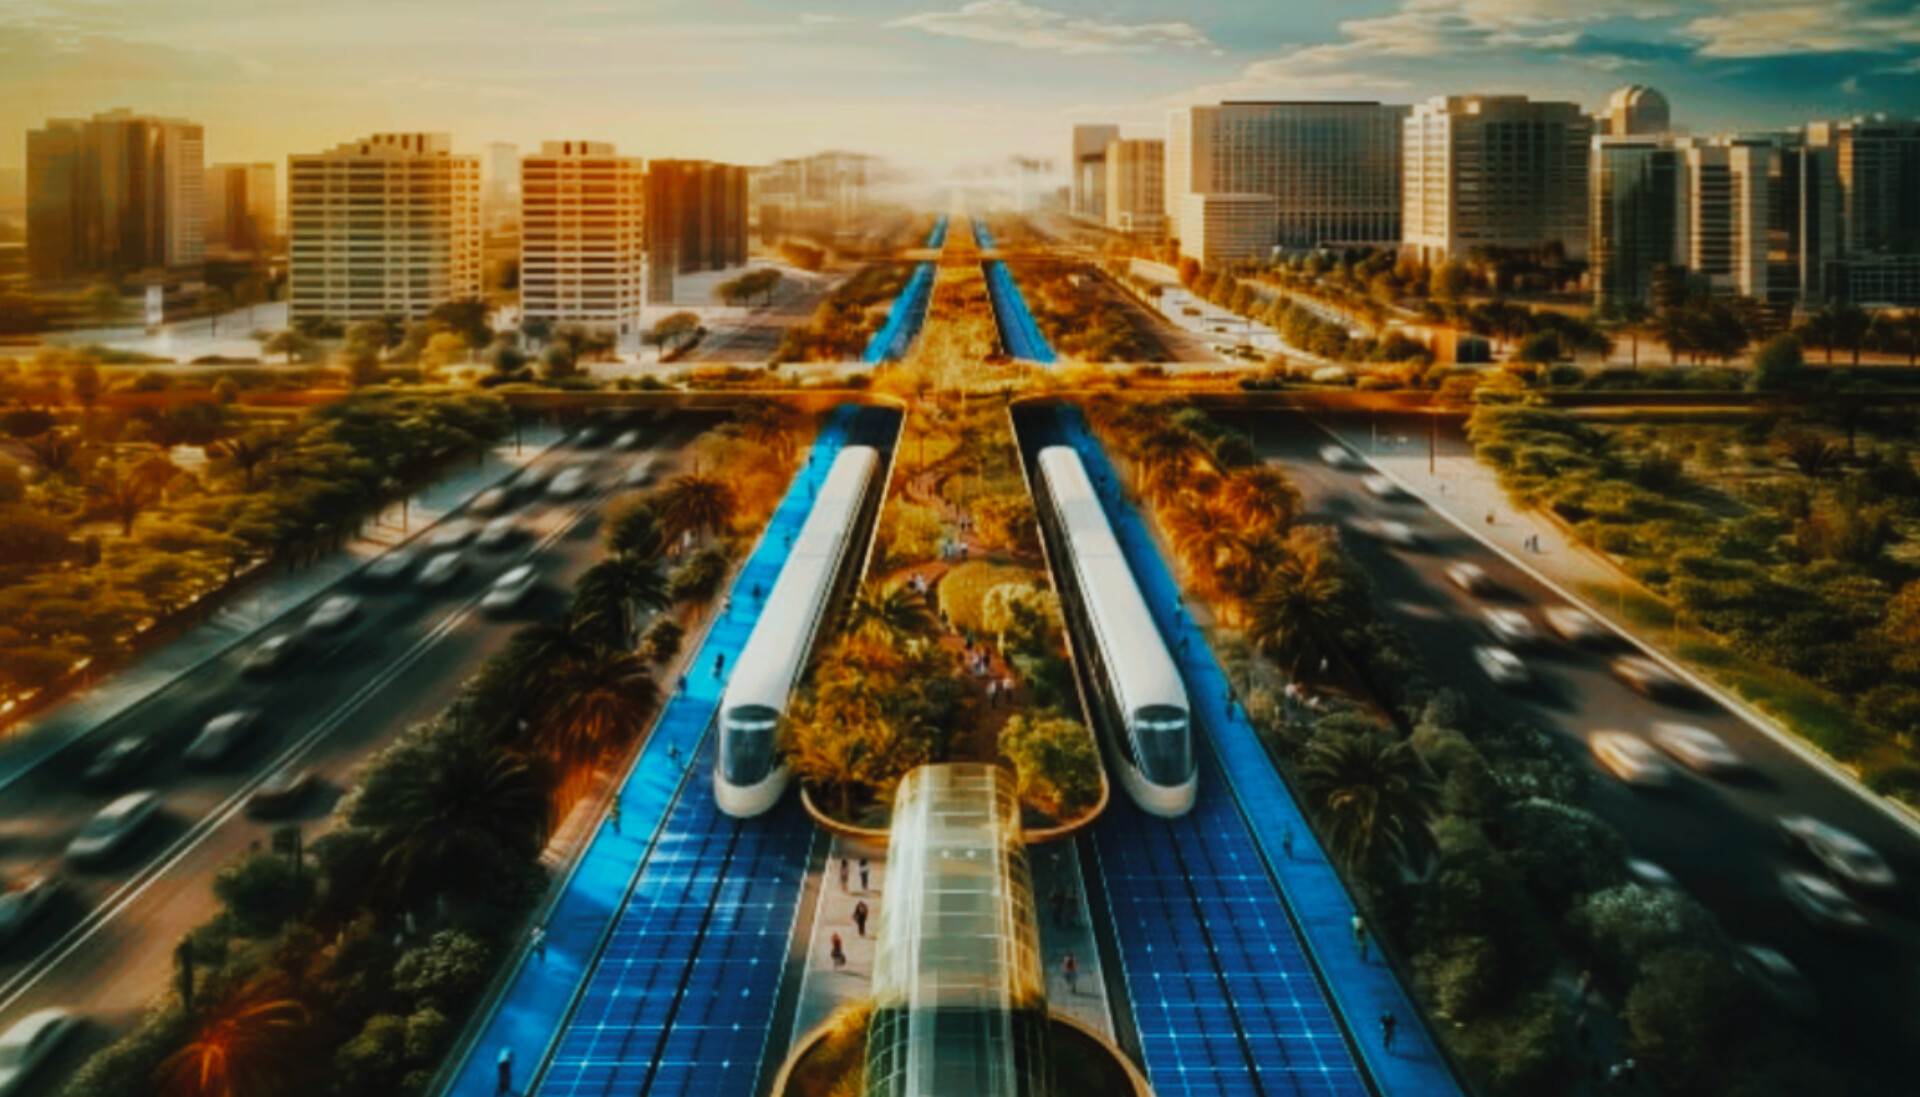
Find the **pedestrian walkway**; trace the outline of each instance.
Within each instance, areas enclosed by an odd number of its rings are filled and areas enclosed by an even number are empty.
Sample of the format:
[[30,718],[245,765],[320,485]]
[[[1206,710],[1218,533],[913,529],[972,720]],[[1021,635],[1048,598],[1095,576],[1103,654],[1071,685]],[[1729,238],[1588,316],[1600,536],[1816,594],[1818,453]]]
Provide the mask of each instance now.
[[355,540],[310,565],[278,573],[228,600],[218,611],[174,640],[114,670],[108,677],[0,733],[0,791],[60,750],[119,717],[193,671],[217,659],[273,621],[323,593],[395,543],[416,534],[534,460],[563,436],[557,428],[537,427],[523,431],[520,447],[502,445],[428,486],[404,505],[394,504],[375,518]]
[[[1074,841],[1060,840],[1027,850],[1038,924],[1049,1011],[1068,1016],[1113,1041],[1117,1035],[1107,977],[1101,962],[1088,900],[1081,882],[1085,875]],[[1071,977],[1067,960],[1073,958]]]
[[[835,835],[829,846],[813,923],[809,932],[806,965],[801,984],[794,1023],[787,1045],[788,1050],[844,1006],[871,996],[872,956],[885,887],[887,845],[884,840],[870,841]],[[853,915],[861,902],[867,905],[868,924],[862,934]],[[833,955],[833,937],[840,937],[842,958],[837,962]],[[864,881],[860,866],[864,859],[867,869]]]
[[1118,477],[1076,410],[1061,408],[1054,437],[1036,440],[1074,445],[1086,463],[1147,602],[1181,666],[1195,723],[1201,792],[1194,812],[1173,821],[1150,817],[1118,798],[1094,831],[1095,851],[1126,971],[1149,1078],[1159,1096],[1278,1093],[1362,1094],[1371,1087],[1387,1097],[1461,1094],[1407,994],[1386,967],[1361,955],[1353,943],[1354,905],[1240,707],[1143,521],[1121,498]]
[[[495,1094],[495,1059],[505,1047],[540,1093],[634,1092],[750,1097],[755,1093],[786,952],[794,927],[812,830],[793,798],[760,819],[735,820],[720,814],[712,803],[709,731],[725,685],[724,673],[743,649],[762,608],[750,598],[736,598],[708,630],[683,683],[676,686],[613,803],[610,815],[578,860],[549,907],[543,951],[518,956],[504,986],[472,1023],[441,1093],[480,1097]],[[831,416],[753,552],[734,578],[734,590],[771,589],[836,454],[876,411],[848,407]]]

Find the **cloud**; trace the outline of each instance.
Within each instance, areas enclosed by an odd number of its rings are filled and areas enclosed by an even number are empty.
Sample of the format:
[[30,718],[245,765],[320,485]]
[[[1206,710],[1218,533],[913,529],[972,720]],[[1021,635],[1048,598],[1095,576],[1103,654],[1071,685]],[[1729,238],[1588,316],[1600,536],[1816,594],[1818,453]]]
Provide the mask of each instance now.
[[1807,54],[1889,51],[1920,44],[1920,6],[1883,5],[1853,0],[1819,3],[1783,0],[1713,0],[1718,13],[1698,16],[1686,23],[1681,33],[1695,42],[1700,57],[1736,59]]
[[808,12],[801,15],[801,23],[811,25],[821,25],[853,22],[852,17],[837,14]]
[[1015,0],[972,0],[955,11],[920,13],[888,22],[887,27],[915,29],[933,35],[1009,45],[1025,49],[1054,51],[1069,55],[1149,52],[1164,47],[1219,50],[1199,27],[1187,21],[1129,24],[1079,17]]

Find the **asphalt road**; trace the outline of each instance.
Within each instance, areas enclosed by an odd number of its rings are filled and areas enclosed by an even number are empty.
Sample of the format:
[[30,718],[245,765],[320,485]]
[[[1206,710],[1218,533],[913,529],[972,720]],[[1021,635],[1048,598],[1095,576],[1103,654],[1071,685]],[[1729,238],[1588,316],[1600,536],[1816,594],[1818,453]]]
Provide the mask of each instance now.
[[[317,834],[358,762],[410,724],[428,718],[452,701],[475,665],[529,620],[559,611],[571,582],[595,560],[601,506],[621,490],[620,477],[629,466],[684,445],[713,414],[679,413],[642,428],[644,449],[631,453],[560,446],[535,466],[591,465],[593,488],[575,501],[554,501],[544,496],[517,507],[524,535],[497,553],[465,547],[469,568],[442,590],[426,591],[408,578],[385,586],[356,575],[342,588],[364,599],[361,617],[330,652],[297,658],[270,677],[246,677],[240,668],[250,643],[184,677],[122,718],[108,739],[133,730],[160,739],[159,761],[116,787],[88,787],[81,775],[101,743],[85,742],[50,759],[6,790],[0,821],[0,872],[9,878],[55,872],[61,890],[19,938],[0,946],[0,1030],[32,1010],[59,1005],[85,1013],[89,1024],[46,1075],[49,1089],[91,1050],[125,1030],[172,976],[175,943],[217,909],[209,884],[218,866],[294,820]],[[134,788],[157,788],[165,796],[161,812],[121,854],[93,869],[64,863],[63,849],[94,812],[114,796]],[[260,735],[222,766],[190,769],[179,756],[207,718],[242,706],[262,710]],[[245,797],[258,782],[291,763],[312,769],[320,780],[312,796],[287,818],[256,820],[245,809]],[[518,611],[493,618],[479,613],[478,600],[493,579],[523,561],[537,566],[541,583]],[[262,637],[287,628],[269,625]]]
[[[1460,690],[1491,720],[1528,723],[1556,735],[1570,757],[1593,773],[1590,808],[1620,831],[1636,856],[1656,862],[1718,916],[1733,940],[1776,947],[1807,976],[1821,1004],[1807,1031],[1829,1061],[1853,1063],[1900,1092],[1920,1064],[1920,905],[1913,885],[1920,880],[1920,840],[1830,776],[1808,765],[1761,731],[1704,697],[1680,706],[1654,701],[1628,689],[1608,674],[1606,654],[1575,650],[1552,640],[1523,655],[1537,679],[1534,688],[1517,692],[1494,687],[1472,659],[1472,646],[1488,642],[1478,614],[1493,604],[1523,610],[1541,627],[1539,611],[1560,601],[1550,590],[1415,500],[1385,501],[1372,496],[1360,482],[1367,470],[1338,471],[1319,461],[1316,451],[1332,439],[1309,421],[1292,413],[1247,413],[1220,417],[1254,436],[1262,457],[1285,466],[1305,496],[1306,522],[1337,525],[1353,556],[1372,577],[1380,600],[1439,680]],[[1875,895],[1855,890],[1872,924],[1866,933],[1848,934],[1812,924],[1787,902],[1776,875],[1784,867],[1820,872],[1812,858],[1787,846],[1775,824],[1780,815],[1807,813],[1854,833],[1881,853],[1899,876],[1900,886]],[[1612,728],[1644,735],[1654,721],[1677,721],[1705,728],[1719,735],[1749,762],[1754,773],[1745,781],[1726,781],[1686,773],[1671,792],[1642,792],[1623,784],[1593,762],[1584,740],[1593,729]],[[1491,598],[1474,598],[1447,581],[1443,569],[1458,560],[1479,564],[1504,592]],[[1426,543],[1419,551],[1393,548],[1362,531],[1381,519],[1407,523]]]
[[777,284],[770,307],[746,309],[739,323],[718,329],[679,362],[683,364],[720,363],[760,365],[771,359],[788,329],[809,319],[817,307],[842,280],[837,276],[813,276],[804,281],[790,275]]

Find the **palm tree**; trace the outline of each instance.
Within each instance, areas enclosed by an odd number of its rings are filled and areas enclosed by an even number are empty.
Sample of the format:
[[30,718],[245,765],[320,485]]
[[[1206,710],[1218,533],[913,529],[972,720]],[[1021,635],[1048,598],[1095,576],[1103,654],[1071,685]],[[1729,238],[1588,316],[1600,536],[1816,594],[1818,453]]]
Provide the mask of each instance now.
[[1629,335],[1631,351],[1630,366],[1637,371],[1638,363],[1638,346],[1640,335],[1653,314],[1645,303],[1637,299],[1627,299],[1613,303],[1610,326]]
[[1842,451],[1837,445],[1813,433],[1802,431],[1794,431],[1781,439],[1777,446],[1778,452],[1797,468],[1801,473],[1810,479],[1818,479],[1837,467],[1842,457]]
[[1220,566],[1239,534],[1239,527],[1230,515],[1209,496],[1189,495],[1166,512],[1166,524],[1173,546],[1199,585],[1210,590],[1217,586]]
[[1251,527],[1271,527],[1284,534],[1299,514],[1302,502],[1301,494],[1286,473],[1277,468],[1261,465],[1237,470],[1227,477],[1222,488],[1220,501],[1225,510],[1243,525]]
[[376,804],[364,804],[355,822],[375,827],[382,852],[380,871],[394,898],[403,904],[437,897],[449,890],[477,891],[494,882],[490,868],[506,861],[531,861],[545,842],[549,818],[547,798],[527,761],[519,754],[470,742],[451,743],[420,758],[419,764],[395,774],[389,794]]
[[310,1021],[306,1005],[290,996],[287,977],[277,972],[265,976],[231,996],[202,1020],[192,1040],[161,1064],[167,1093],[188,1097],[250,1097],[284,1090],[291,1065],[298,1060],[289,1055],[290,1045]]
[[689,533],[701,535],[716,533],[727,527],[740,507],[738,497],[731,484],[717,477],[709,475],[684,475],[674,479],[660,494],[660,516],[663,530],[672,540]]
[[667,539],[661,527],[657,510],[650,502],[627,504],[615,510],[608,519],[604,535],[605,546],[612,555],[657,561],[664,555]]
[[1179,427],[1163,425],[1146,432],[1140,439],[1135,457],[1137,474],[1137,488],[1143,489],[1147,480],[1161,470],[1168,470],[1176,474],[1181,473],[1191,466],[1193,455],[1201,446],[1199,439],[1189,431]]
[[1845,346],[1851,351],[1851,364],[1858,368],[1865,338],[1873,323],[1873,314],[1857,306],[1847,305],[1832,309],[1833,340]]
[[1836,312],[1831,309],[1821,309],[1809,315],[1795,332],[1804,344],[1816,344],[1823,347],[1825,364],[1831,364],[1838,333]]
[[667,591],[667,582],[656,562],[635,556],[616,556],[601,561],[584,573],[576,583],[570,615],[582,615],[585,619],[600,618],[605,626],[606,646],[624,651],[632,649],[637,639],[643,611],[664,609],[670,602]]
[[123,537],[130,537],[133,526],[139,515],[163,496],[167,485],[179,474],[179,469],[163,456],[156,455],[131,467],[113,466],[108,469],[104,478],[88,483],[88,495],[107,513],[120,522]]
[[1303,787],[1320,805],[1320,822],[1332,853],[1353,874],[1360,875],[1389,861],[1405,866],[1422,860],[1433,844],[1428,824],[1437,803],[1437,786],[1409,742],[1378,728],[1323,730],[1308,743],[1299,771]]
[[839,817],[850,818],[853,792],[864,785],[864,776],[872,751],[865,723],[846,719],[842,713],[828,713],[811,701],[795,704],[782,731],[782,752],[791,771],[812,788],[835,792]]
[[658,702],[659,690],[646,661],[636,654],[603,650],[588,660],[570,660],[553,669],[548,690],[551,704],[537,727],[547,754],[566,765],[592,765],[633,741],[645,727]]
[[1262,652],[1277,663],[1283,671],[1296,678],[1317,659],[1328,658],[1337,652],[1339,634],[1356,623],[1350,582],[1336,558],[1322,552],[1296,552],[1273,567],[1253,601],[1249,635]]
[[221,440],[208,449],[210,455],[225,461],[242,472],[244,491],[253,491],[256,473],[286,441],[282,436],[261,432],[254,432]]
[[737,411],[734,420],[743,438],[767,447],[784,464],[792,460],[796,448],[795,429],[790,410],[786,406],[772,403],[760,403],[747,406]]
[[894,584],[884,588],[870,581],[849,603],[844,626],[849,633],[866,637],[880,643],[895,645],[930,634],[935,624],[923,598],[904,584]]

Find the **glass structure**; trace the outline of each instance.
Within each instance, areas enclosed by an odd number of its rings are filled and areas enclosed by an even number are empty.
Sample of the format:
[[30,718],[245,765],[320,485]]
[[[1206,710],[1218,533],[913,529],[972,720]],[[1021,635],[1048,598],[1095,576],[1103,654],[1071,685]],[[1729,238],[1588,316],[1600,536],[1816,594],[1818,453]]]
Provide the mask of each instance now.
[[922,766],[905,776],[896,796],[888,851],[888,894],[880,909],[872,982],[875,1008],[867,1045],[867,1097],[1051,1097],[1043,968],[1017,798],[1011,773],[998,766],[969,763]]

